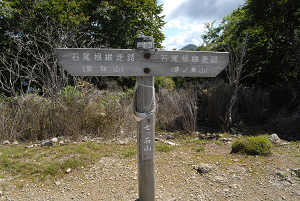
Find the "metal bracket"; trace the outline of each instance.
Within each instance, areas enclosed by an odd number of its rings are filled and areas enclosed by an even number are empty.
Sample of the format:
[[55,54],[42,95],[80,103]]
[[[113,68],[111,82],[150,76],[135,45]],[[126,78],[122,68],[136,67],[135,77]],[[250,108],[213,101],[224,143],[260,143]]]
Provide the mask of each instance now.
[[156,48],[154,48],[148,49],[139,48],[137,49],[139,54],[144,54],[144,55],[148,53],[151,55],[154,55],[158,49]]
[[154,48],[154,40],[152,36],[144,36],[142,37],[137,37],[135,40],[135,46],[138,51],[139,55],[140,54],[148,55],[144,57],[147,59],[151,58],[150,57],[150,55],[154,55],[158,49]]

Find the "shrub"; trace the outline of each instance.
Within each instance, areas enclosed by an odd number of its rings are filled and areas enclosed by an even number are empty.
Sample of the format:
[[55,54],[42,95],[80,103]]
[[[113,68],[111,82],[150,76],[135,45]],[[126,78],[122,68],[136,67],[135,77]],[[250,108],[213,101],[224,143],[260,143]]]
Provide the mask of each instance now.
[[201,152],[205,151],[205,148],[204,147],[200,147],[196,149],[197,152]]
[[162,89],[168,89],[173,90],[175,86],[175,84],[171,77],[165,77],[157,76],[154,78],[155,84],[155,88],[156,92],[159,92],[161,88]]
[[266,135],[260,135],[262,136],[258,136],[246,137],[240,138],[233,142],[232,146],[232,150],[231,153],[239,153],[251,155],[267,155],[271,154],[271,142],[268,140]]
[[126,92],[120,92],[116,91],[110,92],[97,90],[92,85],[86,84],[78,87],[69,86],[62,89],[57,95],[50,97],[43,97],[36,94],[22,94],[12,98],[0,94],[0,137],[3,139],[11,139],[25,141],[29,140],[32,141],[48,139],[54,136],[71,136],[75,139],[81,135],[98,136],[109,138],[113,138],[120,133],[132,133],[132,119],[128,109],[133,90]]

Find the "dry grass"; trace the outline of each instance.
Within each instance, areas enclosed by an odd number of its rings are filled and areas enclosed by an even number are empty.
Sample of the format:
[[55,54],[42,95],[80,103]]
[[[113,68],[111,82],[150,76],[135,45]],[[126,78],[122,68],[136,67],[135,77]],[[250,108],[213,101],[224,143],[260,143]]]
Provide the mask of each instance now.
[[130,106],[131,93],[100,91],[95,89],[85,88],[78,89],[74,87],[69,86],[64,88],[54,97],[42,97],[36,94],[21,95],[14,98],[9,98],[2,96],[0,100],[0,133],[2,139],[8,139],[26,141],[28,140],[33,141],[47,139],[57,136],[70,136],[76,138],[82,135],[93,136],[99,136],[107,138],[112,138],[121,133],[128,133],[126,127],[133,128],[127,124],[132,124],[129,117],[128,107]]
[[[136,123],[132,117],[129,109],[132,101],[133,90],[128,88],[125,92],[115,87],[108,87],[113,90],[107,91],[99,90],[87,83],[81,82],[76,87],[68,86],[59,91],[55,96],[49,97],[44,97],[37,94],[25,94],[12,97],[7,97],[0,94],[0,138],[6,140],[33,141],[47,139],[57,136],[71,136],[75,139],[82,135],[93,137],[99,136],[107,138],[113,138],[131,136],[135,135],[136,127]],[[216,82],[205,82],[201,84],[187,84],[183,89],[175,89],[171,87],[165,89],[163,84],[159,83],[159,92],[156,93],[156,129],[159,131],[176,132],[180,131],[184,134],[191,134],[197,131],[201,131],[207,127],[213,127],[217,129],[212,132],[219,132],[222,128],[230,98],[230,89],[228,84],[222,81]],[[232,112],[232,123],[241,127],[254,126],[258,124],[267,128],[269,132],[276,132],[287,137],[290,136],[297,138],[297,130],[299,130],[299,103],[297,98],[278,109],[272,108],[275,100],[271,98],[269,90],[263,90],[245,87],[240,89],[238,100]],[[113,82],[107,85],[115,86]]]

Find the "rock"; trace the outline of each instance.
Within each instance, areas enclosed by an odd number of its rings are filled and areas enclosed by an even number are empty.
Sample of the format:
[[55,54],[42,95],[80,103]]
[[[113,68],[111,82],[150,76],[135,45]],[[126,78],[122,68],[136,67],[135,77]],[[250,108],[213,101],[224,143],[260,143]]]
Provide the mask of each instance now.
[[209,165],[207,164],[201,163],[197,166],[195,166],[195,168],[198,172],[199,171],[203,173],[207,173],[211,171],[212,167]]
[[285,180],[290,183],[293,184],[294,183],[291,178],[286,178]]
[[13,144],[14,145],[18,145],[19,144],[18,141],[14,141]]
[[56,143],[58,140],[56,137],[54,139],[53,137],[50,141],[54,143]]
[[164,141],[165,144],[173,146],[174,146],[178,145],[174,143],[169,141]]
[[2,190],[0,190],[0,197],[2,197],[4,195]]
[[280,144],[281,143],[281,139],[279,138],[277,134],[273,134],[267,139],[270,139],[268,140],[274,144]]
[[198,136],[200,140],[202,139],[206,139],[206,135],[204,134],[200,134],[200,132]]
[[60,184],[60,181],[56,181],[55,184],[57,186],[61,185]]
[[237,184],[232,184],[234,185],[230,185],[229,187],[235,189],[236,189],[240,186]]
[[172,143],[174,142],[166,141],[164,140],[159,138],[155,138],[155,141],[160,141],[168,145],[170,145],[175,146],[179,144]]
[[3,145],[10,145],[10,142],[7,140],[6,139],[3,143]]
[[300,177],[300,168],[296,169],[292,169],[293,172],[299,177]]
[[122,145],[127,145],[128,143],[124,141],[119,141],[119,144]]
[[223,189],[224,194],[225,193],[227,193],[231,190],[227,188]]
[[68,168],[66,171],[66,173],[70,173],[71,172],[71,168]]
[[95,142],[100,141],[105,141],[107,140],[101,137],[96,137],[98,138],[94,138],[90,141],[97,141]]
[[168,134],[167,139],[174,139],[174,137],[173,137],[169,135]]
[[83,142],[87,142],[88,141],[88,137],[86,136],[85,135],[82,139]]
[[200,141],[202,139],[208,140],[209,138],[211,140],[220,138],[219,137],[219,135],[217,134],[209,134],[211,133],[203,134],[199,133],[198,138],[199,136]]
[[221,138],[220,140],[223,142],[229,142],[233,140],[230,138]]
[[215,176],[215,181],[221,183],[222,183],[224,179],[222,178],[224,177],[219,176]]
[[286,173],[282,172],[284,171],[279,171],[275,173],[277,174],[276,175],[281,179],[285,179],[286,177]]
[[25,146],[25,148],[33,148],[33,145],[28,145],[30,146]]
[[54,146],[53,142],[49,140],[50,141],[43,141],[41,145],[42,146]]

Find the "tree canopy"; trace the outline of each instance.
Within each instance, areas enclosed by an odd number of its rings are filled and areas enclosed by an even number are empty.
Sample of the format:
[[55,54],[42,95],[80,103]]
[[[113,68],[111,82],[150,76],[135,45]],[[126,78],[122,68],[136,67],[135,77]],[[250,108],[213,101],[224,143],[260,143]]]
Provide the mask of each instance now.
[[0,92],[13,93],[17,91],[25,82],[27,88],[36,87],[40,90],[47,87],[47,91],[53,93],[67,84],[72,80],[66,72],[58,66],[55,53],[55,49],[59,47],[80,48],[84,47],[95,48],[105,47],[114,48],[134,48],[134,40],[137,36],[146,35],[154,36],[156,48],[161,48],[161,42],[165,39],[161,29],[165,23],[161,15],[162,7],[158,5],[156,0],[74,0],[4,0],[0,2],[1,7],[0,10],[0,35],[1,39],[0,46],[0,81],[1,87]]
[[240,7],[229,15],[224,17],[220,25],[216,27],[209,23],[206,24],[207,31],[203,36],[204,41],[215,50],[222,50],[224,46],[228,43],[234,46],[240,41],[244,40],[247,30],[249,33],[247,44],[247,54],[245,59],[248,61],[244,66],[245,71],[244,75],[250,75],[243,82],[250,85],[254,84],[264,86],[279,85],[283,83],[291,85],[298,85],[300,80],[300,61],[299,56],[300,40],[300,2],[297,0],[280,0],[276,1],[262,0],[247,0],[244,5]]

